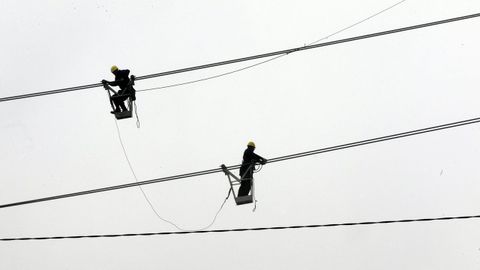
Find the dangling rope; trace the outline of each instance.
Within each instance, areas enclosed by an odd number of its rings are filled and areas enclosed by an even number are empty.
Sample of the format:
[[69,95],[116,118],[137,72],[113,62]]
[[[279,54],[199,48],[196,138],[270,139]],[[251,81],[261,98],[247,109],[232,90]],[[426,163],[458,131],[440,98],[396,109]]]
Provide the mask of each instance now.
[[256,193],[255,186],[255,182],[253,178],[252,180],[252,192],[253,190],[252,195],[253,195],[252,198],[253,196],[254,208],[253,207],[252,212],[255,212],[257,207]]
[[[138,186],[147,202],[152,210],[159,219],[173,226],[177,229],[181,231],[190,231],[205,230],[210,228],[215,223],[217,218],[219,214],[223,208],[226,202],[229,198],[231,191],[231,189],[229,189],[227,196],[216,213],[211,223],[208,225],[202,228],[198,229],[185,229],[179,226],[173,222],[164,218],[158,213],[146,194],[141,185]],[[123,150],[124,155],[132,174],[133,175],[136,182],[138,183],[138,179],[131,163],[129,159],[123,142],[118,124],[116,120],[115,121],[114,119],[117,130],[117,132],[120,144]]]
[[[253,207],[252,212],[255,212],[256,208],[257,208],[257,204],[258,200],[256,198],[255,193],[256,195],[255,188],[255,182],[253,178],[252,181],[252,190],[255,192],[252,192],[254,204],[254,209]],[[254,173],[257,173],[261,171],[263,167],[263,164],[261,163],[255,163],[254,168]],[[255,166],[255,165],[259,165],[257,166]]]
[[135,114],[137,120],[136,123],[137,128],[140,128],[140,122],[137,109],[137,105],[136,101],[132,101],[133,103]]
[[[231,192],[232,194],[232,190],[230,187],[227,195],[219,209],[215,215],[211,223],[205,227],[199,230],[205,230],[211,227],[216,221],[217,217],[223,208],[225,204],[228,200],[230,196]],[[186,230],[189,231],[193,231],[191,230]]]
[[[120,144],[123,150],[124,155],[133,176],[136,182],[138,182],[138,179],[131,163],[129,159],[123,142],[118,124],[116,120],[115,121],[114,119],[117,130],[117,132]],[[159,214],[156,210],[141,186],[138,187],[141,191],[145,199],[153,211],[159,219],[165,222],[170,224],[176,228],[180,230],[182,229],[174,223],[166,219],[159,215]]]

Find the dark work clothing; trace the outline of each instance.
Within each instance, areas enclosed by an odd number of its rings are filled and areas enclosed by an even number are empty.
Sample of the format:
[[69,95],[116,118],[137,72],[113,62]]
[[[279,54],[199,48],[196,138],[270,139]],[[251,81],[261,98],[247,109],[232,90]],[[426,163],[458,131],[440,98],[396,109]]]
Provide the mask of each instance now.
[[120,89],[117,94],[112,95],[112,100],[116,107],[115,110],[117,112],[121,110],[126,111],[127,109],[124,103],[124,101],[130,97],[135,101],[135,90],[131,84],[130,85],[130,80],[129,75],[130,71],[128,69],[124,70],[118,70],[114,72],[115,77],[115,81],[107,82],[110,86],[118,86]]
[[128,69],[124,70],[118,70],[114,72],[115,77],[115,81],[107,83],[111,86],[118,86],[121,90],[117,93],[121,95],[125,94],[129,94],[125,92],[129,91],[129,87],[128,87],[130,80],[129,75],[130,71]]
[[128,110],[125,105],[124,102],[127,98],[128,100],[128,96],[124,95],[113,94],[111,98],[115,106],[117,112],[120,112],[120,108],[122,111],[126,111]]
[[244,152],[242,164],[240,168],[241,185],[238,192],[238,196],[247,196],[250,191],[251,187],[251,183],[253,176],[254,167],[256,163],[265,164],[267,160],[264,158],[254,153],[254,147],[248,147]]
[[252,167],[249,166],[256,163],[265,163],[266,159],[254,153],[255,148],[251,147],[247,147],[247,148],[244,152],[242,164],[240,168],[240,177],[243,178],[252,178],[254,169],[252,165]]
[[[246,196],[250,193],[252,182],[251,178],[249,179],[242,179],[240,187],[238,191],[238,197]],[[253,172],[252,175],[253,177]]]

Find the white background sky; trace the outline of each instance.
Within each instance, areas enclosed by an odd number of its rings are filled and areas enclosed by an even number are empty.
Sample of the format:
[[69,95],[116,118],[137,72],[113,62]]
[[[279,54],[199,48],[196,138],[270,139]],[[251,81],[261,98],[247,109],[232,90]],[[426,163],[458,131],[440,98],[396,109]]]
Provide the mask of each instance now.
[[[270,158],[479,116],[478,71],[480,18],[441,26],[297,53],[241,73],[191,85],[137,94],[141,126],[138,130],[133,119],[119,122],[122,137],[139,181],[238,163],[248,140],[257,142],[257,153]],[[102,78],[112,79],[109,68],[114,64],[142,75],[299,46],[320,39],[395,3],[377,0],[353,1],[26,1],[1,0],[1,97],[99,82]],[[0,269],[246,269],[478,269],[480,265],[480,241],[479,220],[240,233],[25,242],[0,243]],[[268,165],[256,175],[258,207],[254,214],[251,205],[238,207],[230,199],[212,228],[236,228],[480,214],[480,186],[478,166],[480,126],[466,127]],[[97,88],[71,93],[0,103],[1,204],[125,183],[134,182],[118,140],[116,128],[104,90]],[[116,191],[0,210],[0,237],[7,237],[144,232],[175,230],[154,215],[137,187]],[[196,229],[209,223],[229,189],[224,175],[218,174],[143,187],[160,214],[184,227]],[[442,1],[410,1],[330,39],[337,39],[480,12],[480,2],[472,0]],[[166,85],[218,74],[250,64],[246,63],[137,82],[136,89]]]

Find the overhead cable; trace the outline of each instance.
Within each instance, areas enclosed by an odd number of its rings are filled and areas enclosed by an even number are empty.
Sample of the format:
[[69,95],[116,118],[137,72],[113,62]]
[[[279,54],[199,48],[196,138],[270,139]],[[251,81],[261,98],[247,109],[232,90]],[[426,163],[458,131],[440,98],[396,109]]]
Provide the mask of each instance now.
[[[267,163],[273,163],[304,157],[355,147],[391,140],[433,132],[462,126],[475,124],[480,122],[480,117],[469,119],[430,127],[404,132],[380,137],[354,142],[303,152],[278,157],[269,159]],[[224,172],[221,168],[216,168],[207,170],[200,171],[177,175],[154,179],[130,183],[83,191],[41,198],[30,200],[11,203],[0,205],[0,208],[5,208],[48,201],[80,196],[90,194],[110,191],[157,183],[182,179]],[[240,169],[240,164],[226,167],[230,170]]]
[[[114,119],[119,140],[120,145],[122,148],[125,159],[134,178],[136,183],[138,183],[138,178],[133,167],[131,162],[128,156],[125,145],[124,145],[119,126],[116,119]],[[180,230],[182,230],[183,229],[173,222],[161,216],[152,203],[146,193],[143,189],[141,185],[138,186],[138,187],[142,194],[145,200],[150,207],[151,209],[157,217],[159,219],[165,222],[170,224],[176,228]]]
[[[140,184],[138,186],[145,200],[153,212],[157,217],[159,219],[171,225],[177,229],[181,231],[191,231],[181,227],[172,221],[167,219],[161,215],[156,209],[144,190]],[[124,155],[133,177],[138,184],[138,178],[133,167],[131,162],[128,156],[125,145],[124,145],[119,126],[118,125],[117,120],[114,119],[120,144],[122,148]],[[218,210],[212,220],[209,224],[196,230],[205,230],[211,227],[215,222],[223,207],[230,196],[231,191],[230,188],[226,197]]]
[[137,80],[147,79],[169,75],[193,71],[196,70],[209,68],[226,65],[274,56],[312,49],[360,40],[408,31],[443,24],[480,17],[480,13],[473,14],[459,17],[457,17],[438,21],[406,27],[390,30],[364,35],[348,38],[327,42],[294,48],[261,54],[240,58],[219,62],[196,66],[164,72],[141,76],[137,77]]
[[[140,76],[136,77],[136,80],[141,80],[188,72],[220,66],[264,58],[301,51],[323,47],[360,40],[398,33],[423,28],[465,20],[480,17],[480,13],[476,13],[474,14],[458,17],[416,25],[385,31],[337,40],[305,46],[267,53],[229,60],[184,68],[158,73]],[[101,87],[102,83],[96,83],[87,85],[65,88],[21,95],[12,96],[0,98],[0,102],[3,102],[15,100],[42,96],[62,93],[88,89],[92,88]]]
[[306,229],[334,227],[357,226],[362,226],[401,223],[409,223],[428,222],[439,221],[460,220],[475,219],[480,218],[480,215],[469,215],[467,216],[452,216],[428,218],[410,219],[389,220],[375,221],[352,222],[319,224],[285,226],[263,227],[229,229],[204,230],[192,231],[171,231],[157,232],[135,233],[113,234],[104,234],[82,235],[58,236],[32,237],[2,238],[0,238],[0,241],[20,241],[43,240],[57,240],[91,238],[107,238],[149,236],[172,235],[199,234],[222,233],[226,233],[254,231],[265,231],[297,229]]
[[[138,94],[138,92],[143,92],[162,89],[184,85],[190,84],[213,79],[221,77],[242,71],[277,59],[287,55],[288,54],[282,54],[260,62],[228,72],[186,82],[178,83],[170,85],[146,89],[136,90]],[[353,24],[343,28],[329,35],[310,43],[309,45],[315,44],[321,41],[343,32],[354,27],[379,15],[397,6],[406,1],[407,0],[402,0],[388,7]],[[139,187],[145,199],[149,205],[152,210],[159,219],[170,224],[179,230],[187,230],[182,228],[173,222],[162,217],[155,208],[149,199],[146,193],[140,185]],[[115,121],[121,145],[125,156],[136,182],[139,182],[129,160],[126,150],[123,144],[123,141],[120,135],[120,131],[117,123]],[[219,213],[223,207],[228,198],[230,194],[231,190],[230,189],[228,195],[224,201],[212,222],[207,226],[198,230],[205,230],[211,227],[214,223]],[[137,117],[137,127],[139,127],[138,115]],[[135,112],[136,110],[136,102],[135,104]]]
[[[192,80],[184,82],[171,84],[163,86],[137,90],[137,92],[143,92],[159,90],[169,88],[182,86],[214,79],[222,77],[236,73],[259,66],[278,59],[288,55],[289,54],[282,54],[271,58],[243,67],[237,69],[222,73]],[[380,15],[407,1],[408,0],[401,0],[388,7],[381,10],[365,18],[339,30],[335,32],[314,41],[308,44],[308,46],[330,38],[345,31],[350,29],[375,17]]]

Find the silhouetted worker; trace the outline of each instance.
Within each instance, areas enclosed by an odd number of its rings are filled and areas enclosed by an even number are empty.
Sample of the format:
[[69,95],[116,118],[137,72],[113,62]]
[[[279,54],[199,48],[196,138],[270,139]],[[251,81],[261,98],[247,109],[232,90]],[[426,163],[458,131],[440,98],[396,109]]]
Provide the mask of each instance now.
[[133,87],[133,82],[130,81],[129,75],[130,71],[127,69],[121,70],[115,65],[111,67],[111,71],[115,76],[115,81],[110,82],[105,80],[101,80],[103,84],[107,84],[111,86],[117,86],[121,89],[111,97],[112,100],[115,105],[115,109],[110,113],[118,113],[122,111],[126,111],[128,110],[123,102],[131,96],[132,101],[136,100],[135,95],[135,90]]
[[254,153],[255,147],[255,143],[251,141],[247,144],[247,148],[244,152],[242,164],[240,168],[241,185],[238,191],[238,196],[246,196],[249,194],[251,187],[255,165],[257,162],[263,165],[267,163],[267,159],[264,158]]

